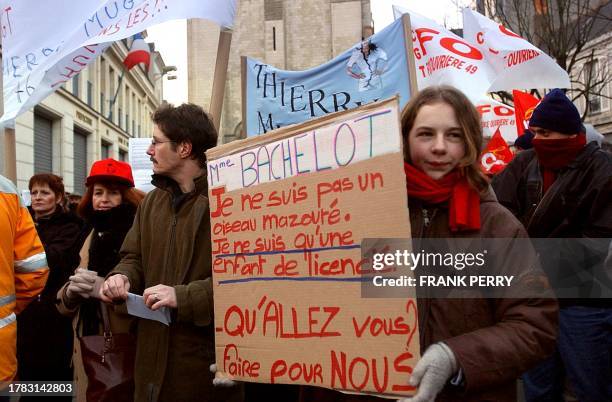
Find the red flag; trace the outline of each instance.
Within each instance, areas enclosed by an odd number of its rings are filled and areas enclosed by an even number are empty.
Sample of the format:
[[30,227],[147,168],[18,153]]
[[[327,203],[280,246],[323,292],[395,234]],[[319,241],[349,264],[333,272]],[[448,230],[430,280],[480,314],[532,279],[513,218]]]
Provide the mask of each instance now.
[[512,159],[513,159],[514,155],[506,142],[503,138],[498,127],[498,129],[492,137],[482,154],[481,159],[481,164],[484,170],[488,174],[496,174],[503,170]]
[[516,90],[513,90],[514,106],[515,110],[517,134],[519,136],[523,135],[524,131],[528,128],[530,119],[534,109],[539,104],[539,100],[528,93]]

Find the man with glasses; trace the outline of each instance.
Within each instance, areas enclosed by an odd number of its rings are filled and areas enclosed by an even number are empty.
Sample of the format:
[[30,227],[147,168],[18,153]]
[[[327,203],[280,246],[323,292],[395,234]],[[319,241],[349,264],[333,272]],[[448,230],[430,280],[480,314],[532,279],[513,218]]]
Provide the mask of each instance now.
[[137,212],[133,226],[127,235],[121,250],[122,260],[108,277],[101,290],[101,298],[107,302],[119,302],[126,300],[129,292],[143,295],[145,304],[154,311],[166,306],[172,311],[172,321],[169,326],[156,321],[143,319],[139,321],[135,369],[135,400],[160,401],[172,400],[235,401],[243,399],[241,386],[226,388],[213,387],[209,366],[215,362],[212,282],[211,235],[207,186],[205,151],[217,144],[217,133],[210,118],[198,105],[186,104],[176,107],[164,103],[152,116],[154,124],[153,139],[147,151],[153,164],[154,173],[152,183],[156,187],[144,200]]

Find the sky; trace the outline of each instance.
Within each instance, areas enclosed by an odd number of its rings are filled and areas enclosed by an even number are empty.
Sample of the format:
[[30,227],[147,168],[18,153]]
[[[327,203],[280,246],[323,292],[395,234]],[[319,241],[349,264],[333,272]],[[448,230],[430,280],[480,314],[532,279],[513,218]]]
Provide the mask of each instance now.
[[[156,50],[160,51],[166,65],[172,65],[177,67],[177,71],[169,74],[177,76],[176,80],[168,80],[164,76],[164,98],[172,103],[179,104],[187,101],[187,55],[186,44],[187,40],[186,29],[186,19],[167,22],[147,29],[147,42],[155,42]],[[454,3],[464,4],[470,1],[464,0],[371,0],[371,7],[375,30],[377,33],[393,21],[392,4],[402,6],[432,19],[445,26],[454,28],[461,25],[461,11]]]

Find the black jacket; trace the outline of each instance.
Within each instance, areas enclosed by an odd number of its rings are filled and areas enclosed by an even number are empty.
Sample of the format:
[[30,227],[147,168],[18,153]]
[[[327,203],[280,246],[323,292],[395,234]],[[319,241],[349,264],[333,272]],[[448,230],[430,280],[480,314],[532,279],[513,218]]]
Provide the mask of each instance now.
[[89,223],[93,226],[93,232],[89,252],[89,261],[87,269],[98,272],[99,276],[105,277],[120,261],[119,252],[124,239],[132,225],[136,211],[136,207],[128,204],[122,204],[107,211],[96,211],[92,213],[89,219]]
[[83,223],[79,218],[58,208],[52,215],[35,220],[36,227],[45,251],[50,271],[48,280],[42,293],[18,316],[18,335],[17,339],[19,368],[19,379],[24,380],[72,380],[70,362],[72,354],[72,331],[70,319],[60,315],[55,306],[55,296],[78,265],[79,259],[78,253],[83,239],[82,233]]
[[509,209],[525,226],[530,236],[535,239],[558,239],[536,241],[543,263],[562,305],[571,305],[575,304],[601,306],[611,306],[612,268],[603,263],[607,256],[612,235],[612,155],[593,142],[586,145],[582,152],[566,167],[560,170],[555,181],[546,193],[542,195],[542,178],[537,157],[533,149],[522,152],[498,175],[493,180],[492,185],[500,203]]

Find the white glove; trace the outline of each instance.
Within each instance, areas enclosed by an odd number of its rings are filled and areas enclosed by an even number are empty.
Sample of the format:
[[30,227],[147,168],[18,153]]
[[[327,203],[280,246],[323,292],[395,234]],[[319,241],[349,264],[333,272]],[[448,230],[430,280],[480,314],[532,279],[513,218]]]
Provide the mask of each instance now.
[[439,342],[428,347],[428,348],[415,367],[412,375],[409,380],[409,384],[413,386],[418,386],[418,391],[413,397],[399,400],[398,402],[433,402],[449,380],[458,371],[456,359],[452,351],[446,344]]
[[210,371],[216,376],[213,380],[213,385],[215,386],[226,387],[231,387],[237,385],[238,382],[235,381],[230,378],[227,374],[223,373],[217,371],[217,367],[215,363],[210,365]]
[[66,295],[69,299],[73,299],[77,297],[89,298],[94,287],[96,281],[97,273],[93,271],[90,271],[85,268],[77,268],[74,274],[69,277],[69,283],[66,290]]

